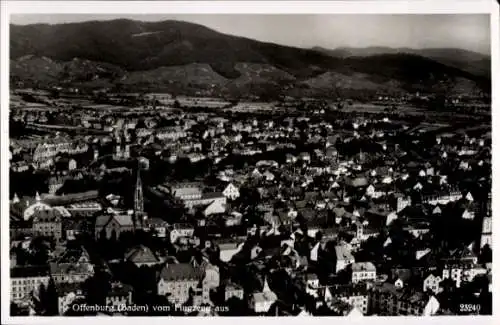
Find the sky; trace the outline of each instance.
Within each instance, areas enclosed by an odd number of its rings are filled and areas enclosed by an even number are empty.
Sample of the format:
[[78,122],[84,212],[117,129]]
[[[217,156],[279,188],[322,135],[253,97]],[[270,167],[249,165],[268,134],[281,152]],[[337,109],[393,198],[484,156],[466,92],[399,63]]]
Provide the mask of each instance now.
[[93,20],[109,20],[123,18],[146,21],[179,20],[201,24],[220,32],[285,45],[307,48],[318,46],[333,49],[339,47],[363,47],[376,46],[422,48],[460,48],[486,54],[490,54],[490,25],[489,14],[401,14],[397,15],[377,14],[364,14],[284,15],[203,14],[191,15],[184,14],[170,15],[119,15],[97,14],[88,15],[78,14],[18,14],[11,16],[11,23],[23,25],[37,23],[47,23],[52,24],[78,22]]

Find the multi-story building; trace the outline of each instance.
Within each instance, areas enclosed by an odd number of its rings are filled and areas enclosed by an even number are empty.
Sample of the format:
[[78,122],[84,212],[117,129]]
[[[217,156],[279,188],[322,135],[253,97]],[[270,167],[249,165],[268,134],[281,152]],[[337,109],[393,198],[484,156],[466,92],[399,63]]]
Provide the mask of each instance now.
[[229,183],[225,188],[222,193],[225,197],[231,200],[235,200],[236,199],[240,196],[239,189],[231,183]]
[[365,285],[350,285],[346,286],[341,286],[334,288],[333,287],[329,289],[331,296],[331,301],[335,301],[337,299],[345,303],[346,303],[362,312],[362,314],[367,314],[368,310],[369,296],[367,288]]
[[56,287],[58,308],[59,315],[65,315],[70,309],[72,304],[78,300],[86,298],[80,286],[80,283],[58,283],[54,286]]
[[63,216],[60,209],[52,208],[50,209],[46,209],[36,210],[33,215],[32,220],[33,233],[42,236],[53,237],[58,240],[62,238],[62,218]]
[[440,204],[441,205],[445,205],[451,202],[459,201],[462,197],[462,193],[460,191],[456,190],[457,191],[453,191],[447,192],[431,195],[424,196],[422,199],[422,202],[427,204],[436,205]]
[[172,225],[172,228],[169,233],[170,243],[175,243],[179,238],[186,237],[192,237],[194,233],[194,227],[189,224],[177,223]]
[[129,306],[132,304],[132,296],[133,290],[131,286],[117,282],[111,283],[111,288],[106,297],[106,306],[112,306],[115,311],[118,307]]
[[85,153],[88,149],[88,145],[84,143],[76,143],[73,141],[67,139],[61,138],[39,144],[34,150],[32,158],[34,163],[38,165],[43,163],[54,158],[61,153],[76,154]]
[[165,295],[170,302],[176,304],[183,304],[189,299],[190,295],[195,292],[203,277],[203,271],[201,267],[196,267],[189,263],[179,263],[175,264],[167,264],[162,268],[157,285],[157,291],[159,295]]
[[440,284],[442,280],[442,278],[437,271],[431,271],[425,278],[424,276],[423,287],[423,292],[431,291],[435,294],[438,294],[440,290]]
[[201,280],[202,295],[201,295],[203,303],[210,304],[211,300],[210,295],[212,290],[214,290],[219,287],[220,283],[220,276],[218,267],[207,262],[204,266],[204,273],[202,281]]
[[478,275],[487,274],[487,269],[473,263],[465,262],[456,262],[452,264],[446,264],[443,269],[441,279],[452,279],[455,283],[457,288],[460,287],[463,282],[470,282]]
[[67,263],[51,262],[49,264],[50,270],[50,274],[56,284],[61,283],[82,283],[89,278],[94,275],[94,268],[92,264],[88,262]]
[[225,285],[224,290],[224,295],[225,301],[227,301],[233,297],[238,299],[243,300],[244,296],[244,291],[242,287],[236,284],[230,283]]
[[18,266],[10,269],[11,300],[15,302],[20,302],[30,297],[31,294],[36,294],[39,290],[41,285],[47,288],[49,281],[49,269],[44,266]]
[[71,204],[67,206],[66,207],[66,208],[71,215],[75,217],[90,217],[101,211],[102,211],[102,206],[100,203],[96,202],[88,201],[89,202],[84,202]]
[[195,183],[182,183],[180,184],[174,185],[169,188],[164,186],[160,186],[159,189],[164,192],[168,192],[176,198],[182,200],[186,208],[192,209],[198,206],[202,206],[212,204],[216,204],[220,206],[225,206],[227,202],[227,199],[222,192],[206,192],[204,193],[199,184]]
[[372,262],[359,262],[357,263],[353,263],[352,266],[352,282],[355,283],[362,281],[374,281],[376,278],[376,269]]
[[165,127],[160,129],[157,129],[155,133],[157,138],[160,140],[170,140],[174,141],[187,136],[187,132],[182,129],[184,128],[177,126],[173,126],[169,127]]
[[369,313],[381,316],[428,316],[435,315],[439,309],[440,305],[436,298],[433,295],[427,298],[424,293],[401,289],[390,283],[383,283],[385,284],[373,286],[369,294]]

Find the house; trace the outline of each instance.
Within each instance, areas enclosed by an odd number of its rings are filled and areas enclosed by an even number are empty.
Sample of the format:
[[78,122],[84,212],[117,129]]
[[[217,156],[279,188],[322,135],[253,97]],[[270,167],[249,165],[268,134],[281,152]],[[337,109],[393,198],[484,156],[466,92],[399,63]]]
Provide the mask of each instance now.
[[368,197],[373,198],[375,199],[380,198],[385,195],[386,195],[386,191],[387,187],[385,184],[370,184],[367,188],[365,194]]
[[168,224],[167,222],[159,218],[148,218],[146,221],[146,228],[154,232],[154,236],[158,237],[159,238],[166,238],[167,234],[167,230]]
[[234,200],[238,198],[239,198],[240,194],[239,190],[236,186],[231,183],[229,183],[222,192],[222,193],[227,199]]
[[118,239],[122,233],[127,232],[133,231],[135,228],[134,222],[132,214],[117,214],[113,213],[97,216],[95,224],[95,238],[97,239],[103,237],[109,239],[113,238]]
[[[371,237],[375,237],[379,235],[380,231],[369,224],[367,220],[364,220],[367,222],[362,223],[358,221],[357,223],[356,221],[356,237],[359,242],[363,242],[367,240]],[[383,219],[387,220],[387,216]]]
[[397,288],[401,288],[405,287],[412,276],[411,270],[407,269],[396,269],[391,273],[393,273],[394,285]]
[[318,296],[319,280],[316,274],[312,273],[306,273],[305,278],[306,289],[306,293],[315,297],[317,297]]
[[82,283],[89,278],[94,275],[94,267],[91,263],[87,262],[68,263],[66,262],[50,262],[49,265],[51,278],[53,279],[56,284],[61,283]]
[[410,224],[402,228],[404,229],[404,230],[409,232],[411,234],[416,238],[418,238],[427,233],[430,231],[430,225],[426,222],[415,222],[417,223]]
[[151,249],[143,245],[139,245],[132,248],[125,254],[124,260],[128,262],[132,263],[138,267],[144,266],[152,266],[158,264],[163,261],[157,257],[151,250]]
[[301,152],[299,155],[299,158],[303,161],[307,163],[310,163],[311,159],[311,157],[309,153],[305,152]]
[[65,315],[70,308],[72,304],[78,300],[85,298],[84,292],[80,287],[80,283],[56,283],[55,288],[57,293],[57,297],[58,311],[61,316]]
[[427,276],[424,276],[423,287],[423,292],[431,291],[435,294],[438,294],[440,291],[440,286],[439,286],[442,280],[442,279],[438,272],[436,271],[430,271]]
[[203,270],[203,277],[201,281],[201,287],[202,291],[201,295],[203,304],[211,304],[210,295],[211,291],[219,287],[220,283],[220,277],[219,268],[213,264],[206,262],[202,264]]
[[10,293],[11,301],[20,302],[31,296],[31,294],[39,291],[41,285],[47,288],[50,279],[48,267],[32,266],[17,266],[15,267],[11,267],[10,272]]
[[[87,218],[95,216],[98,212],[102,211],[102,205],[95,201],[89,201],[85,200],[85,196],[83,196],[84,201],[80,202],[72,203],[68,205],[65,204],[65,207],[72,217],[76,218],[83,217]],[[65,195],[66,197],[70,195]]]
[[203,215],[209,217],[207,216],[218,214],[222,214],[226,212],[226,205],[220,200],[214,200],[214,201],[208,204],[203,210]]
[[212,204],[218,207],[225,207],[227,202],[227,198],[220,192],[209,192],[207,193],[202,193],[187,199],[183,199],[185,207],[189,209],[193,209],[199,206],[206,206]]
[[[197,199],[201,198],[202,194],[202,190],[199,183],[189,183],[185,182],[183,183],[175,184],[166,189],[174,196],[174,197],[182,200],[186,200]],[[164,188],[162,185],[162,189]]]
[[68,212],[61,209],[51,208],[49,209],[43,209],[35,210],[32,216],[32,221],[33,233],[39,235],[49,237],[53,237],[57,240],[61,239],[63,234],[62,229],[62,221],[63,215]]
[[224,297],[225,301],[227,301],[232,298],[243,300],[244,296],[244,291],[242,287],[236,284],[230,283],[229,283],[224,286]]
[[49,189],[48,193],[52,195],[55,195],[58,190],[63,186],[65,181],[66,181],[66,177],[58,176],[53,176],[48,178],[48,187]]
[[240,251],[244,244],[245,243],[235,242],[224,242],[226,243],[221,243],[218,245],[219,249],[219,257],[221,261],[226,263],[230,261],[234,255],[235,255]]
[[254,310],[255,313],[259,314],[266,313],[270,310],[271,306],[275,303],[277,299],[277,295],[270,289],[266,278],[265,277],[263,289],[259,292],[253,293],[251,297],[249,302],[250,308]]
[[352,274],[352,283],[357,283],[361,281],[375,281],[376,277],[376,269],[372,262],[358,262],[357,263],[353,263],[351,266]]
[[434,205],[447,205],[448,203],[457,201],[461,199],[463,194],[459,191],[449,191],[447,192],[438,193],[431,195],[427,195],[422,198],[422,203],[427,204]]
[[162,295],[167,296],[167,298],[171,303],[178,304],[184,304],[189,298],[191,293],[195,291],[203,277],[203,271],[201,267],[196,267],[189,263],[179,263],[173,264],[167,263],[160,271],[159,279],[157,285],[157,289],[158,295]]
[[397,206],[396,213],[398,213],[405,209],[406,207],[411,206],[412,202],[410,197],[403,197],[399,196],[397,199]]
[[186,237],[191,238],[194,234],[194,227],[189,224],[181,223],[175,223],[170,230],[169,234],[170,242],[172,243],[176,243],[178,239],[182,237]]
[[484,268],[478,265],[466,262],[458,262],[453,264],[447,264],[443,267],[442,274],[442,280],[446,279],[450,279],[454,281],[457,288],[461,287],[463,282],[471,282],[478,275],[483,275],[488,273],[487,269]]
[[381,316],[430,316],[434,315],[439,311],[440,305],[438,300],[433,296],[428,297],[423,293],[410,290],[402,290],[397,288],[394,284],[388,283],[374,286],[370,292],[370,314]]
[[319,261],[318,260],[319,251],[321,243],[319,242],[317,242],[313,247],[310,252],[309,257],[310,257],[310,261],[315,262]]
[[330,288],[331,297],[333,301],[337,300],[347,304],[360,311],[362,315],[367,314],[369,305],[369,296],[368,291],[366,286],[362,285],[348,285],[346,286],[335,286]]
[[160,140],[170,140],[174,141],[187,136],[187,132],[183,130],[183,128],[179,126],[171,126],[167,127],[164,127],[160,129],[157,129],[155,132],[156,137]]
[[296,162],[298,158],[293,155],[288,153],[286,155],[286,163],[291,164]]
[[70,241],[70,240],[74,240],[81,235],[87,233],[90,227],[89,223],[87,220],[68,218],[62,220],[63,236],[63,238]]
[[354,258],[349,249],[346,245],[342,246],[335,246],[335,256],[336,258],[335,263],[336,273],[344,269],[349,265],[355,262]]

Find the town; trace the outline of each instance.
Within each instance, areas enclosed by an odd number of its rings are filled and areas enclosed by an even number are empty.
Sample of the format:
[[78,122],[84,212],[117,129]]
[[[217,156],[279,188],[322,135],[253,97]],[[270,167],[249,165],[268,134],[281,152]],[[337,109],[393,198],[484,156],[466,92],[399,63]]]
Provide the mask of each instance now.
[[368,102],[284,98],[274,101],[265,101],[162,94],[80,94],[77,89],[48,91],[19,89],[11,91],[10,134],[10,291],[12,315],[58,315],[287,316],[454,315],[491,314],[492,238],[491,218],[491,116],[489,108],[470,97],[447,99],[455,111],[432,111],[415,106],[413,99],[427,100],[424,94],[412,94],[399,98],[379,96]]

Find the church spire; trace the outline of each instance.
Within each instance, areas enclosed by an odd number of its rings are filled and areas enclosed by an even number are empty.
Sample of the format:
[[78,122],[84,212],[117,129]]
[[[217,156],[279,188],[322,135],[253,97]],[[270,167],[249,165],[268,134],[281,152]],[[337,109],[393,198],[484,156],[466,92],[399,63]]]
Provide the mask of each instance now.
[[[142,222],[142,219],[144,212],[143,189],[142,184],[140,173],[140,166],[138,163],[137,172],[137,176],[135,189],[134,198],[134,214],[136,218],[141,218],[140,222]],[[140,220],[136,220],[137,223]]]
[[20,202],[20,200],[17,194],[18,193],[14,193],[14,196],[12,202],[15,204]]

